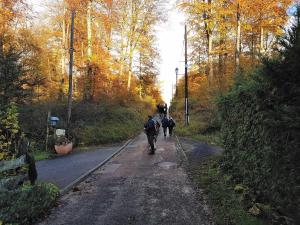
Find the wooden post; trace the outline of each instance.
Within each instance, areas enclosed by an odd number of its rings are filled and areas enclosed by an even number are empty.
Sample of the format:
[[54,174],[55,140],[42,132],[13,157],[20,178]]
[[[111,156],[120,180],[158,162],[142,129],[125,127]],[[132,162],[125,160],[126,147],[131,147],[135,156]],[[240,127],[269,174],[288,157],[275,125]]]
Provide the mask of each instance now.
[[238,1],[237,8],[236,17],[237,21],[236,28],[236,42],[235,59],[235,69],[236,75],[239,71],[240,67],[240,60],[241,42],[241,20],[240,5]]
[[46,153],[48,150],[48,146],[49,132],[49,120],[51,116],[51,112],[49,111],[48,110],[47,121],[46,136],[46,144],[45,142],[46,147],[45,145]]

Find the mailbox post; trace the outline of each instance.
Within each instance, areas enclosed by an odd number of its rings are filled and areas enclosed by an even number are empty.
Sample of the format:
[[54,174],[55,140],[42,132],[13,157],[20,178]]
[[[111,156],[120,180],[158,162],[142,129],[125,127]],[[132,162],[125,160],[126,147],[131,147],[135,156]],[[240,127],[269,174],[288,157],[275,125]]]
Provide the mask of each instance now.
[[49,110],[47,117],[47,123],[46,138],[46,144],[45,142],[46,147],[45,145],[46,152],[48,151],[48,147],[49,133],[49,126],[53,127],[52,128],[52,129],[56,129],[55,128],[59,120],[59,118],[54,116],[51,116],[51,112]]
[[52,127],[55,127],[57,124],[59,120],[59,118],[57,117],[50,117],[50,123]]

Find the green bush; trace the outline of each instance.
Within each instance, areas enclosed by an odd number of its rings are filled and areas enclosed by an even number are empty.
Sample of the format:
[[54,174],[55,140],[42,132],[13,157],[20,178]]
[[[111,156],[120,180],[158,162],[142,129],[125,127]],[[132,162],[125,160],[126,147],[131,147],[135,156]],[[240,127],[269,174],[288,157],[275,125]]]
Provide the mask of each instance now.
[[222,120],[222,126],[221,130],[224,148],[223,169],[234,178],[236,183],[240,183],[248,187],[252,190],[256,197],[256,202],[270,202],[274,208],[278,213],[299,219],[298,211],[300,206],[299,192],[300,182],[300,170],[299,166],[300,154],[300,104],[299,100],[300,86],[300,68],[299,64],[300,58],[300,46],[299,27],[294,27],[292,32],[286,38],[281,41],[285,50],[280,52],[278,58],[271,60],[265,60],[264,65],[258,70],[254,72],[251,77],[237,81],[234,88],[219,100],[219,110]]
[[17,150],[13,148],[16,146],[17,137],[17,132],[18,134],[20,128],[19,125],[17,108],[15,104],[11,102],[8,106],[4,107],[0,107],[0,153],[4,151],[8,152],[9,151],[15,152]]
[[55,205],[58,198],[59,192],[58,188],[51,184],[40,183],[34,186],[24,186],[19,189],[10,191],[8,190],[1,190],[0,195],[0,223],[9,224],[16,224],[29,225],[39,220],[48,213],[51,208]]

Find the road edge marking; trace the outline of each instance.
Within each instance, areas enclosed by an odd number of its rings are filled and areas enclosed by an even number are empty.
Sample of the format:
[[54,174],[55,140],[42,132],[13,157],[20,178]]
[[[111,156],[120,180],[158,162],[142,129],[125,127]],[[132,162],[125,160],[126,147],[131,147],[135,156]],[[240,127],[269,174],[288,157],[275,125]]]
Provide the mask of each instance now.
[[61,196],[66,194],[69,191],[75,186],[83,181],[92,173],[96,170],[102,167],[103,166],[111,159],[115,156],[119,154],[125,148],[131,143],[133,142],[135,138],[131,138],[133,139],[130,139],[114,153],[108,157],[103,161],[93,168],[89,170],[89,171],[82,175],[78,178],[69,184],[64,188],[61,191],[60,189],[60,194]]
[[179,139],[177,135],[175,135],[178,145],[179,148],[184,156],[186,161],[188,161],[187,155],[186,154],[183,148]]

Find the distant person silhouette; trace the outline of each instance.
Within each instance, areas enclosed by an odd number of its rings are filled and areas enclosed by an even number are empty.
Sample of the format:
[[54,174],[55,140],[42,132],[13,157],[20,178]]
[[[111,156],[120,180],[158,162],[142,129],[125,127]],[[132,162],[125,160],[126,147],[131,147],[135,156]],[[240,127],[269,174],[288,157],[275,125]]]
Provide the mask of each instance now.
[[149,144],[151,149],[149,153],[150,154],[154,154],[155,152],[155,148],[154,144],[156,132],[156,122],[153,118],[153,117],[149,115],[148,117],[148,121],[145,123],[144,128],[145,132],[147,136],[148,144]]
[[164,133],[164,137],[166,137],[167,133],[167,129],[169,125],[169,121],[167,117],[165,115],[164,117],[161,122],[162,122],[163,131]]
[[169,129],[169,135],[172,136],[173,130],[173,129],[176,125],[176,124],[171,116],[169,119],[168,127]]

